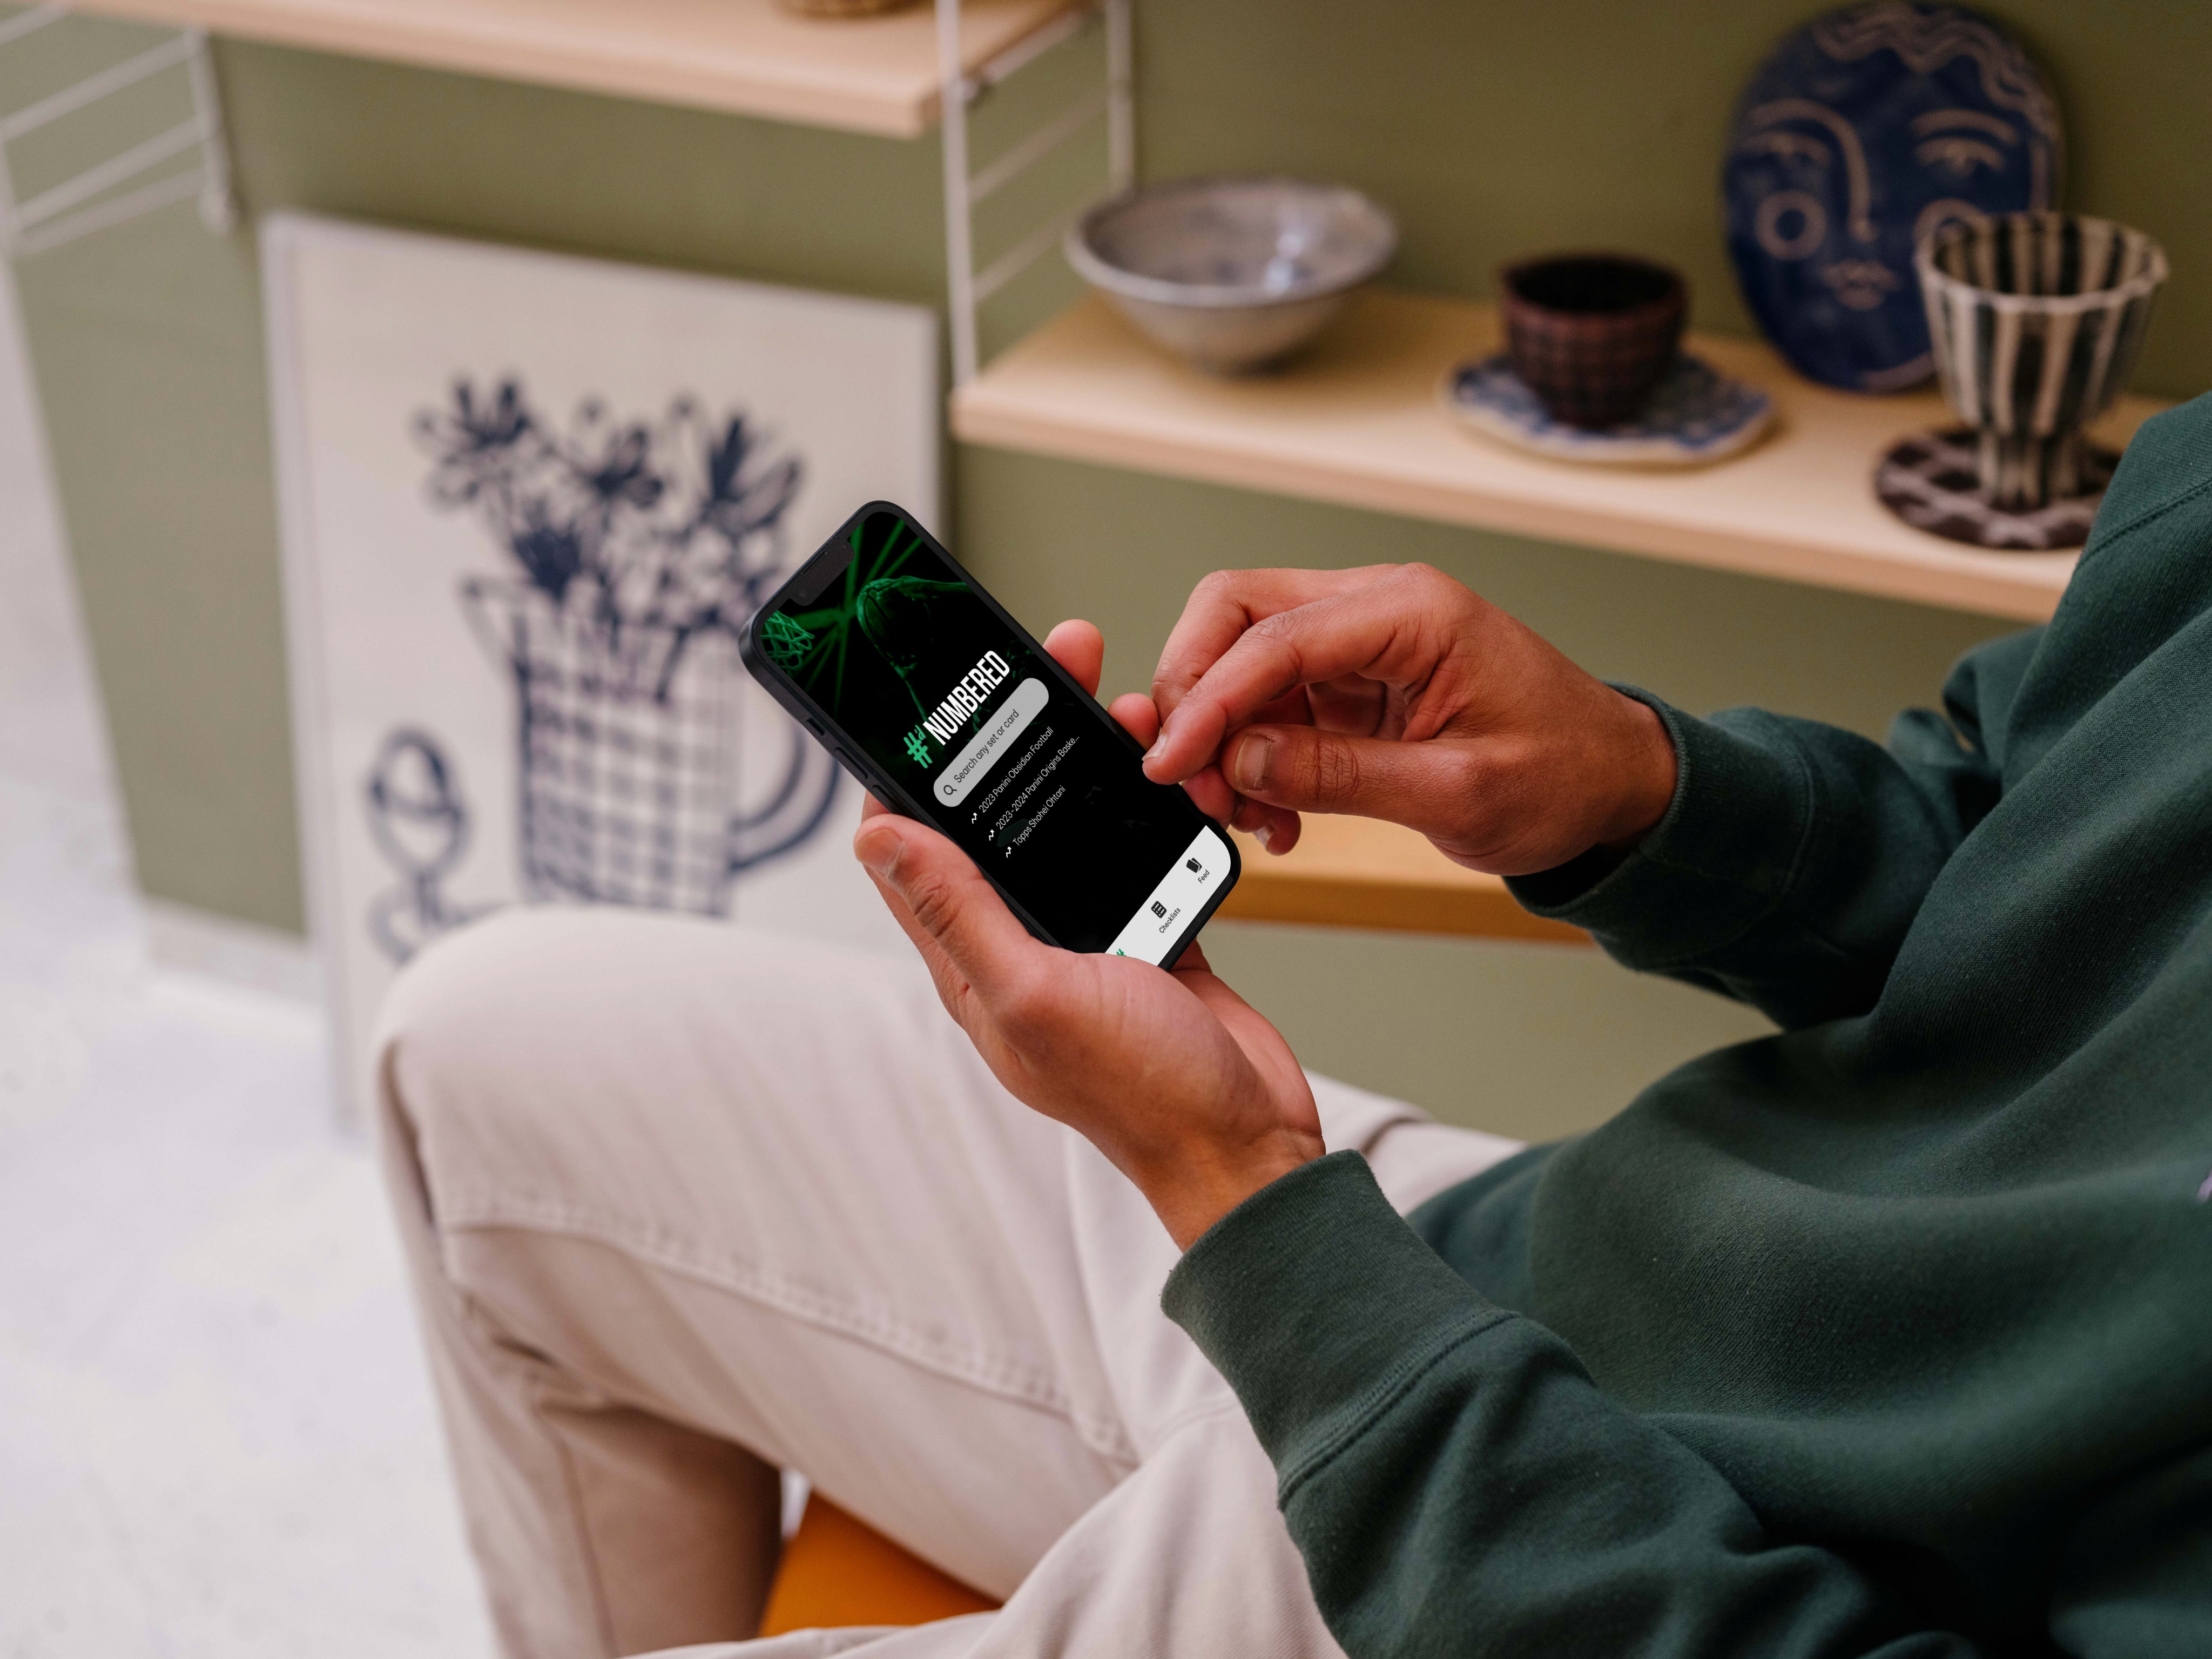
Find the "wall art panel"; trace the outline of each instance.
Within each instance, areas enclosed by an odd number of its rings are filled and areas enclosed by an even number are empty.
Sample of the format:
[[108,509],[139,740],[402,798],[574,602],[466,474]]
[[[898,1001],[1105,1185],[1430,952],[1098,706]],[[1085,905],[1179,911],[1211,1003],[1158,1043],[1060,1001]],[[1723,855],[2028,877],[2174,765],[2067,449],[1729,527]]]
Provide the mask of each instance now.
[[614,903],[728,920],[891,950],[906,948],[848,851],[860,792],[745,675],[734,636],[755,603],[865,499],[888,496],[934,520],[939,476],[935,318],[925,309],[282,215],[262,227],[301,806],[313,918],[332,1005],[343,1100],[364,1109],[374,1010],[397,969],[436,935],[515,903]]

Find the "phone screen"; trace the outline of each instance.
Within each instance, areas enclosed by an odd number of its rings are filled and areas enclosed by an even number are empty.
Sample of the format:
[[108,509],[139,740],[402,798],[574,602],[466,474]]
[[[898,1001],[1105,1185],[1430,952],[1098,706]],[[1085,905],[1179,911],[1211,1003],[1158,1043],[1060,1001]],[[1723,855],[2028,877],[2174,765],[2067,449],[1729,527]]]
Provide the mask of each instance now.
[[810,577],[834,556],[827,547],[770,604],[748,630],[753,653],[787,678],[865,758],[863,775],[874,770],[964,849],[1053,941],[1073,951],[1114,952],[1161,964],[1188,938],[1234,878],[1234,850],[1179,787],[1153,783],[1141,774],[1136,747],[1091,698],[1082,695],[903,512],[878,503],[857,514],[841,532],[843,569],[823,586]]

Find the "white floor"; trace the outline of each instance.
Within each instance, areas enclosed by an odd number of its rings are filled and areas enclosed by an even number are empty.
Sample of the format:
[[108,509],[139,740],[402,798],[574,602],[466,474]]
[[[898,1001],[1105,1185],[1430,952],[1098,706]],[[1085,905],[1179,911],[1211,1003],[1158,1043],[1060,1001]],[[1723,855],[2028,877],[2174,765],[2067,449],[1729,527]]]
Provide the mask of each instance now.
[[0,1659],[471,1659],[490,1653],[489,1632],[469,1570],[398,1256],[367,1148],[333,1128],[323,1024],[313,1005],[151,967],[112,806],[102,726],[85,661],[5,264],[0,263]]
[[309,1005],[149,967],[104,810],[0,778],[0,1654],[7,1659],[348,1656],[438,1659],[488,1654],[489,1637],[468,1567],[398,1257],[367,1147],[333,1130],[321,1019]]

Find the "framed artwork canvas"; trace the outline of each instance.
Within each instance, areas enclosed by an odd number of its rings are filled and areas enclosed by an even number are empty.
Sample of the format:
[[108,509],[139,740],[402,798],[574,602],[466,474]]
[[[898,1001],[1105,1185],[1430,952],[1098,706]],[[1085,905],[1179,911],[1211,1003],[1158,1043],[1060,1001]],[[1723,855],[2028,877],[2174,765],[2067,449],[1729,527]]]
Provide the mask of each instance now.
[[750,608],[864,500],[886,496],[934,518],[939,476],[936,321],[927,309],[286,215],[264,221],[261,235],[301,823],[311,920],[325,976],[343,1109],[367,1109],[374,1012],[398,968],[437,935],[516,903],[615,903],[708,917],[892,951],[905,945],[848,849],[860,792],[744,673],[734,641]]

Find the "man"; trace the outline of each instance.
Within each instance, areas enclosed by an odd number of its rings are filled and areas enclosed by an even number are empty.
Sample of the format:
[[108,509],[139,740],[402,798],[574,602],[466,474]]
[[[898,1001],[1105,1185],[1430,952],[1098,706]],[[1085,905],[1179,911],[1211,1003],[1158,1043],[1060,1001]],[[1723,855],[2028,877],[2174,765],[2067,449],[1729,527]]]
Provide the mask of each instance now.
[[[434,951],[394,995],[385,1063],[387,1145],[475,1543],[511,1653],[593,1655],[745,1634],[774,1550],[774,1466],[785,1466],[1007,1607],[919,1631],[788,1638],[742,1655],[2184,1655],[2212,1644],[2212,398],[2154,420],[2135,440],[2057,620],[1968,656],[1935,714],[1905,715],[1885,749],[1836,729],[1744,710],[1704,721],[1601,684],[1458,585],[1425,569],[1229,574],[1202,584],[1169,644],[1153,696],[1116,702],[1152,773],[1283,848],[1304,810],[1366,812],[1415,826],[1463,864],[1509,874],[1530,908],[1587,925],[1619,958],[1756,1003],[1784,1031],[1683,1066],[1593,1134],[1523,1152],[1302,1073],[1280,1038],[1192,954],[1173,974],[1036,945],[950,842],[881,812],[855,838],[958,1029],[897,968],[734,932],[617,915],[540,912],[477,928]],[[1068,623],[1048,644],[1094,685],[1101,642]]]

